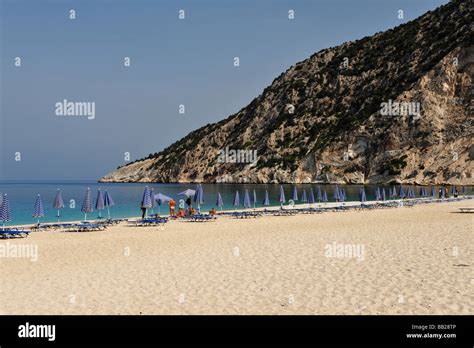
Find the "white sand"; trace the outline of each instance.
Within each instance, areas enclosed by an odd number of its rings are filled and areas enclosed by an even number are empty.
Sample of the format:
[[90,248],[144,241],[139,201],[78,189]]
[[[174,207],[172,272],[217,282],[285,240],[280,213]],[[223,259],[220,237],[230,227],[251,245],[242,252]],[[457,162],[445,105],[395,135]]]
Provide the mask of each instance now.
[[[474,314],[474,214],[458,214],[458,207],[474,207],[472,201],[423,205],[408,208],[285,216],[272,216],[243,220],[221,217],[215,222],[206,223],[170,222],[162,229],[158,227],[129,227],[124,224],[111,227],[102,232],[70,233],[55,231],[37,232],[24,239],[0,240],[0,247],[27,245],[38,248],[38,260],[34,262],[27,258],[0,257],[0,314],[393,314]],[[334,243],[364,248],[359,261],[349,257],[327,257],[325,247]]]

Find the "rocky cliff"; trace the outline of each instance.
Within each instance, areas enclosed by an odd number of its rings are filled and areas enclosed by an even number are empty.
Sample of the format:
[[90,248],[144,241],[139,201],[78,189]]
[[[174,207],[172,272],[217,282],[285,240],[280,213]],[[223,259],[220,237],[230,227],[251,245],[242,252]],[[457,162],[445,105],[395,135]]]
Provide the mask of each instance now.
[[474,1],[452,1],[446,5],[393,29],[318,52],[287,70],[248,105],[235,114],[220,122],[204,126],[159,152],[121,167],[100,179],[105,182],[234,182],[261,183],[292,182],[383,183],[394,182],[428,184],[474,184],[474,170],[473,166],[474,100],[473,84],[474,76]]

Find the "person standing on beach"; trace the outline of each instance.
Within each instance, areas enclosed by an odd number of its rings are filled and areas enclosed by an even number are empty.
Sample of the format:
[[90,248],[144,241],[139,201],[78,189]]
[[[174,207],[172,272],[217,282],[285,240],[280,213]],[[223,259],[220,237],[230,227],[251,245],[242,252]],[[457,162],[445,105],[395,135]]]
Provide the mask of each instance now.
[[175,210],[176,202],[172,199],[171,199],[168,204],[169,206],[170,212],[170,216],[173,217],[175,216]]
[[146,214],[146,207],[144,205],[143,200],[141,204],[142,219],[144,219]]

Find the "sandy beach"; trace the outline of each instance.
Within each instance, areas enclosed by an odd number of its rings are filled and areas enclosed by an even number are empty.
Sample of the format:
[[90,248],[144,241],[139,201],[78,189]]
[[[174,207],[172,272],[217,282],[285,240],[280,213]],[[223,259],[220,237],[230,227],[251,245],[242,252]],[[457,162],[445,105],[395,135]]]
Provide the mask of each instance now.
[[0,240],[0,244],[11,251],[21,245],[37,249],[37,259],[30,257],[0,257],[0,314],[363,314],[474,314],[474,214],[458,213],[460,207],[474,207],[474,200],[457,202],[419,205],[411,207],[366,211],[328,212],[321,214],[300,214],[293,216],[264,216],[254,219],[238,220],[228,217],[219,217],[216,222],[200,223],[171,221],[164,227],[131,227],[123,223],[99,232],[76,233],[55,231],[34,232],[28,238]]

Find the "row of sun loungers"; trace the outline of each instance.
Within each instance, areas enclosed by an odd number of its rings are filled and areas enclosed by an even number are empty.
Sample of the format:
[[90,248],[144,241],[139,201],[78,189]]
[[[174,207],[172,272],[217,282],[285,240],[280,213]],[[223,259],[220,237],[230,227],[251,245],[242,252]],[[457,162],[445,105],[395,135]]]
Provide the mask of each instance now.
[[30,233],[32,231],[28,230],[19,228],[6,228],[0,230],[0,238],[6,238],[27,237]]
[[196,214],[189,217],[185,218],[185,221],[194,222],[202,222],[215,221],[216,219],[216,217],[212,215],[208,214]]
[[128,220],[127,220],[130,225],[135,227],[146,226],[163,225],[167,223],[169,219],[165,218],[146,218],[148,219]]

